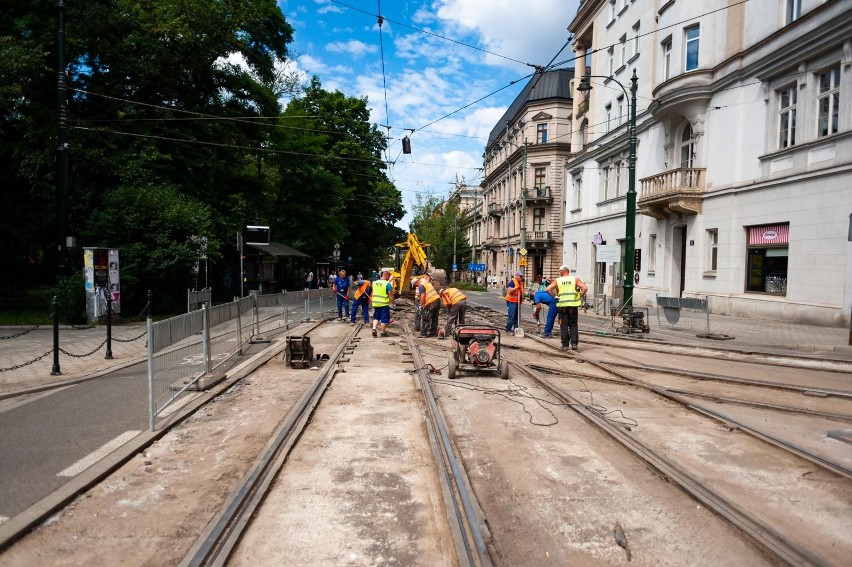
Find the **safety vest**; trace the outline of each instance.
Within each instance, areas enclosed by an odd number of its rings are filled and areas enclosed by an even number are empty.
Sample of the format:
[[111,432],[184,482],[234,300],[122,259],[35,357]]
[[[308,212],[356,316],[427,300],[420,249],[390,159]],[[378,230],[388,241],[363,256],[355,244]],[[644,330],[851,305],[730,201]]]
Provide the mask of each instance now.
[[364,283],[355,290],[354,294],[354,298],[357,300],[363,295],[371,285],[369,281],[364,281]]
[[389,282],[382,278],[372,282],[372,303],[374,308],[379,307],[384,307],[390,304],[387,288]]
[[563,276],[556,279],[558,292],[557,301],[557,307],[579,307],[581,304],[580,295],[576,289],[577,286],[575,277],[571,276]]
[[431,283],[426,281],[422,281],[421,284],[424,288],[424,292],[421,296],[421,305],[427,306],[433,303],[439,299],[439,296],[434,287]]
[[458,303],[461,301],[466,300],[466,296],[462,292],[456,288],[447,288],[441,296],[442,301],[445,307],[449,307]]
[[523,285],[516,276],[513,280],[515,288],[507,288],[506,296],[504,298],[506,301],[514,303],[519,303],[519,299],[523,297]]

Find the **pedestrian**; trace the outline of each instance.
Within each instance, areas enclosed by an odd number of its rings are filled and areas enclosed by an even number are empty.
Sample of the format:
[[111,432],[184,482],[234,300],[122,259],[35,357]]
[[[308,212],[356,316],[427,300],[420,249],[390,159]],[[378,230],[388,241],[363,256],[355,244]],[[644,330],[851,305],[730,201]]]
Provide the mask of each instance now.
[[437,336],[438,324],[438,317],[439,309],[441,304],[439,295],[432,285],[432,275],[426,274],[420,279],[419,294],[419,299],[422,312],[422,323],[419,337],[432,337]]
[[387,337],[386,328],[390,321],[390,305],[392,305],[394,300],[392,284],[389,282],[391,274],[388,270],[382,272],[381,277],[372,283],[371,301],[373,306],[372,337],[377,337],[377,325],[379,326],[379,330],[382,337]]
[[[350,281],[346,276],[346,271],[341,269],[336,277],[332,281],[332,289],[335,294],[338,317],[337,321],[342,322],[349,318],[349,293]],[[343,313],[345,309],[345,320]]]
[[547,338],[551,338],[553,329],[558,311],[556,304],[556,299],[545,287],[541,287],[535,294],[533,300],[535,304],[536,319],[538,319],[538,313],[541,309],[543,304],[548,306],[546,318],[545,326],[541,336]]
[[451,288],[442,289],[439,294],[443,304],[448,310],[447,320],[444,331],[444,337],[448,337],[456,325],[465,325],[466,297],[458,288],[451,287]]
[[552,294],[556,292],[557,308],[561,317],[560,325],[561,343],[563,351],[571,349],[578,351],[578,311],[588,287],[579,278],[570,275],[570,270],[565,264],[559,267],[559,277],[548,286],[547,291]]
[[364,324],[369,324],[369,303],[372,292],[372,283],[359,277],[353,284],[354,291],[353,294],[354,299],[352,300],[350,325],[354,325],[357,315],[358,307],[361,306]]
[[314,275],[312,271],[308,270],[306,271],[305,280],[305,290],[307,290],[311,289],[314,277]]
[[512,280],[507,285],[506,294],[504,298],[507,303],[507,321],[505,327],[505,332],[513,332],[519,325],[518,314],[520,305],[523,301],[524,291],[523,287],[524,277],[522,273],[518,272]]

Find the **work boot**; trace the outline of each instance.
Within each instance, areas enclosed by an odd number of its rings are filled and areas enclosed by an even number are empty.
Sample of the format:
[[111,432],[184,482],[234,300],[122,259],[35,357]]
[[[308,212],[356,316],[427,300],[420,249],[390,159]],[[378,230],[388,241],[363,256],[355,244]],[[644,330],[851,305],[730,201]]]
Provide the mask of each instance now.
[[572,346],[572,350],[577,351],[579,351],[578,345],[577,344],[573,344]]
[[377,331],[374,327],[372,330],[372,337],[377,337]]
[[388,337],[390,336],[389,333],[385,332],[382,332],[380,336],[383,337]]

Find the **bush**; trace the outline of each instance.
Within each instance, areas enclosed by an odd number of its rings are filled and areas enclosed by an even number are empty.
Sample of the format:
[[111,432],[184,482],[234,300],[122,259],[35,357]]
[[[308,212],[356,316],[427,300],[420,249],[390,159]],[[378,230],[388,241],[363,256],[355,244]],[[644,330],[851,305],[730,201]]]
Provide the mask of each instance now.
[[449,287],[454,287],[460,290],[471,291],[486,291],[485,287],[471,282],[457,281],[450,284]]
[[55,286],[48,291],[48,299],[49,303],[48,308],[52,310],[52,301],[54,296],[57,297],[59,304],[59,319],[62,324],[83,324],[87,322],[86,307],[85,282],[83,274],[78,274],[59,277]]

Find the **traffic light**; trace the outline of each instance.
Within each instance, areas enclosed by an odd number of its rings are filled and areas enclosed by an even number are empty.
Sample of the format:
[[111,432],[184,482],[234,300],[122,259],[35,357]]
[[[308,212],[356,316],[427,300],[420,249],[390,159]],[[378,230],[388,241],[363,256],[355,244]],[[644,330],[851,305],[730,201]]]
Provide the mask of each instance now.
[[410,140],[408,136],[404,136],[402,140],[402,144],[403,154],[411,154],[411,145]]

